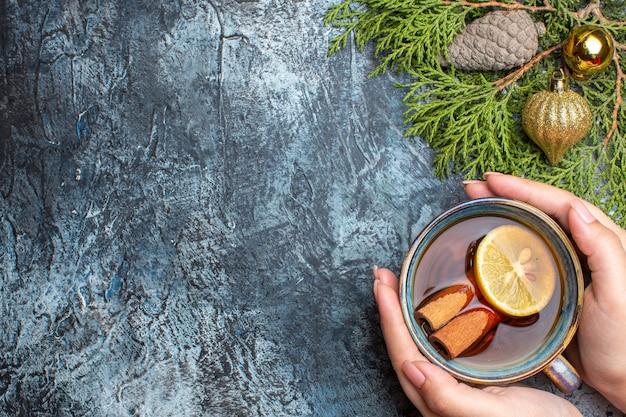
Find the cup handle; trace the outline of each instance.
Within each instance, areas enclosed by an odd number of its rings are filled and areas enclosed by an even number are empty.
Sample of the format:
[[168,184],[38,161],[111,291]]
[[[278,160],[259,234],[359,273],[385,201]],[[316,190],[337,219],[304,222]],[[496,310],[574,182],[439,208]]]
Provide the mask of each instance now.
[[582,380],[578,371],[560,354],[556,359],[547,366],[543,371],[547,376],[561,392],[567,395],[581,387]]

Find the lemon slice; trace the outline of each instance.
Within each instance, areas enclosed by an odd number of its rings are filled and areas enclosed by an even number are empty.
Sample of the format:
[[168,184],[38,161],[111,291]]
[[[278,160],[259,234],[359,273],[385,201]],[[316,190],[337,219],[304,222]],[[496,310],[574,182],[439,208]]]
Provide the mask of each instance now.
[[543,239],[529,229],[516,225],[504,225],[495,228],[486,235],[479,244],[476,250],[474,268],[476,282],[486,301],[503,314],[515,317],[524,317],[537,313],[548,304],[555,290],[557,274],[556,266],[550,249]]

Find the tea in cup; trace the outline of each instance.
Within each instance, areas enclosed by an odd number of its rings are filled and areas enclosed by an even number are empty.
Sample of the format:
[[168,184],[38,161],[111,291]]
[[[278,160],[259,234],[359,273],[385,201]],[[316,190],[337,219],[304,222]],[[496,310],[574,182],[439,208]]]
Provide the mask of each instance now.
[[[462,381],[482,385],[500,385],[519,381],[543,371],[562,392],[569,393],[580,385],[580,375],[561,355],[577,330],[582,305],[583,281],[581,266],[574,247],[567,236],[554,220],[536,208],[522,202],[498,198],[483,198],[462,203],[442,213],[427,225],[413,242],[405,258],[400,276],[400,294],[404,317],[412,337],[424,356]],[[519,278],[520,283],[513,292],[500,291],[505,282]],[[514,252],[515,261],[498,259]],[[503,262],[511,264],[509,272],[498,267]]]

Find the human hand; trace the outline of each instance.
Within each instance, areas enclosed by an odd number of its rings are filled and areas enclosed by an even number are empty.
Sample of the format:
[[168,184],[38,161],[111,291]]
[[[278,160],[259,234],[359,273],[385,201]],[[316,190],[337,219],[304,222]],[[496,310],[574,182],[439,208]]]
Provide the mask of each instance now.
[[626,310],[623,305],[626,294],[626,231],[620,228],[598,208],[568,192],[548,185],[512,176],[495,173],[487,173],[484,181],[469,181],[464,183],[466,192],[470,198],[489,197],[501,197],[524,201],[538,208],[557,220],[565,230],[570,233],[574,242],[585,257],[587,265],[591,273],[591,283],[585,290],[579,329],[575,338],[565,354],[581,374],[584,381],[597,390],[622,411],[626,413]]
[[504,387],[474,388],[459,382],[441,368],[428,362],[420,353],[409,332],[405,323],[400,304],[398,290],[398,280],[390,270],[374,268],[374,293],[380,315],[382,329],[391,362],[406,395],[425,417],[461,417],[478,416],[485,417],[509,415],[513,409],[519,416],[522,409],[525,416],[581,416],[575,407],[561,397],[520,384]]

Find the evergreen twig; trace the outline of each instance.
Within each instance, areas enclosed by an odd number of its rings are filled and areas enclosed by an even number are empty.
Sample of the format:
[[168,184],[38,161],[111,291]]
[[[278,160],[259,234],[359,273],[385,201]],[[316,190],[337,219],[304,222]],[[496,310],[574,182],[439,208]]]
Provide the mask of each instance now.
[[[478,177],[487,171],[496,170],[524,176],[569,190],[599,206],[619,224],[626,227],[626,151],[624,93],[626,78],[623,66],[626,49],[626,22],[622,21],[625,8],[621,0],[592,1],[568,0],[551,1],[547,0],[342,0],[328,10],[324,23],[340,32],[330,39],[329,54],[335,54],[353,38],[361,52],[370,41],[379,63],[369,76],[376,76],[390,70],[406,74],[409,81],[396,85],[404,90],[406,136],[423,138],[435,150],[434,169],[436,175],[443,177],[459,172],[469,179]],[[614,65],[585,81],[572,81],[571,86],[589,102],[595,122],[585,138],[569,150],[558,166],[551,166],[538,147],[526,137],[521,127],[520,114],[527,98],[546,87],[547,74],[562,66],[560,50],[562,43],[573,27],[583,24],[594,24],[604,27],[611,35],[615,43]],[[498,8],[502,10],[524,9],[546,26],[546,33],[540,40],[540,50],[528,63],[509,72],[465,71],[441,67],[439,58],[447,56],[447,47],[468,22]]]

